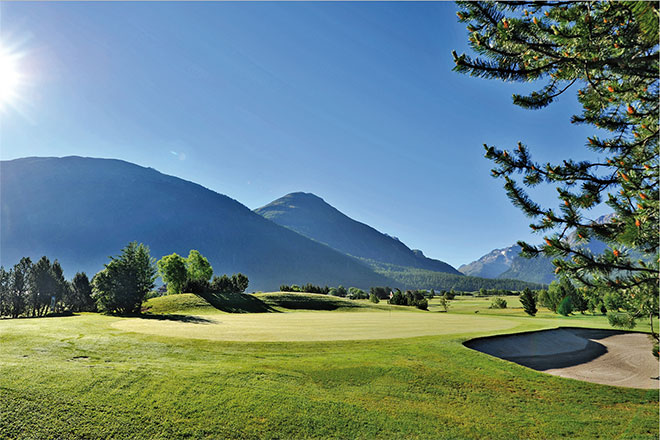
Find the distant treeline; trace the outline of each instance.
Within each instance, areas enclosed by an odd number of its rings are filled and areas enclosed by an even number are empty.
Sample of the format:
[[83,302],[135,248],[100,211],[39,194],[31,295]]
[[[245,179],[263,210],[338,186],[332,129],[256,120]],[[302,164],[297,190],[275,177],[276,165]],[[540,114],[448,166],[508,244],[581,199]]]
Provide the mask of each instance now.
[[498,289],[514,291],[521,291],[527,288],[534,290],[542,289],[544,285],[517,280],[507,279],[492,279],[451,274],[432,271],[421,269],[405,267],[369,261],[369,264],[373,267],[376,272],[389,278],[409,288],[431,290],[429,289],[442,290],[449,290],[454,289],[458,291],[473,292],[483,289]]
[[314,285],[309,283],[300,286],[296,285],[281,285],[279,290],[282,292],[290,292],[313,293],[341,297],[351,299],[368,299],[369,295],[364,290],[354,287],[350,287],[347,289],[343,286],[334,287]]
[[370,299],[374,302],[378,302],[381,300],[386,300],[391,304],[397,305],[414,306],[424,310],[428,310],[428,303],[427,298],[434,298],[435,291],[409,290],[404,293],[399,289],[392,289],[388,287],[375,286],[370,288],[369,295],[364,290],[354,287],[346,289],[342,286],[334,287],[320,286],[308,283],[300,286],[296,285],[280,285],[280,291],[285,292],[294,292],[324,294],[353,299]]
[[59,314],[86,311],[91,312],[98,311],[110,313],[129,314],[140,313],[143,301],[150,296],[156,296],[157,292],[153,291],[158,274],[169,283],[168,292],[174,293],[189,292],[203,296],[216,293],[243,293],[249,284],[247,276],[241,274],[214,276],[212,282],[213,270],[207,259],[195,250],[191,250],[189,256],[185,259],[174,254],[162,258],[158,263],[151,257],[147,246],[132,241],[121,252],[119,256],[111,257],[104,269],[95,274],[90,281],[85,273],[77,273],[70,282],[64,278],[62,268],[57,260],[52,263],[45,255],[35,264],[26,256],[9,270],[0,267],[0,317],[40,317],[52,313]]
[[89,311],[96,311],[96,304],[92,297],[92,291],[88,277],[85,273],[77,273],[70,282],[64,278],[62,268],[57,260],[51,263],[48,257],[44,256],[34,264],[28,256],[23,258],[9,270],[0,267],[0,316],[15,318],[23,316],[39,317],[51,313],[59,313]]

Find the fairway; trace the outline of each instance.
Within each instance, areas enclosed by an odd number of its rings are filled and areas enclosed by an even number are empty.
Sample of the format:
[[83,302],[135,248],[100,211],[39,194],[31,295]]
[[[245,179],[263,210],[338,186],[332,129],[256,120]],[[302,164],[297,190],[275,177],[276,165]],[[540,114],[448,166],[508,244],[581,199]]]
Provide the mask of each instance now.
[[[592,439],[596,438],[657,439],[658,391],[613,387],[553,376],[467,348],[462,343],[474,337],[567,326],[608,328],[604,316],[578,315],[563,318],[543,310],[537,318],[527,317],[520,308],[488,309],[489,299],[468,297],[454,299],[448,313],[384,306],[361,302],[331,311],[285,309],[281,305],[319,307],[335,299],[301,295],[295,305],[290,294],[275,302],[277,294],[268,294],[277,310],[267,313],[223,313],[190,296],[167,297],[147,304],[166,313],[130,318],[89,314],[67,317],[0,320],[0,438],[34,439],[47,438],[111,438],[115,439],[174,438],[299,439],[303,438],[426,439]],[[430,310],[439,309],[434,299]],[[512,296],[508,304],[518,305]]]
[[124,318],[113,323],[112,327],[121,330],[152,335],[225,341],[318,341],[386,339],[461,333],[484,332],[510,329],[518,325],[515,321],[493,317],[466,316],[441,313],[430,313],[397,311],[392,313],[384,312],[328,312],[231,314],[199,315],[204,319],[197,322],[183,322],[172,320],[159,320],[135,318]]

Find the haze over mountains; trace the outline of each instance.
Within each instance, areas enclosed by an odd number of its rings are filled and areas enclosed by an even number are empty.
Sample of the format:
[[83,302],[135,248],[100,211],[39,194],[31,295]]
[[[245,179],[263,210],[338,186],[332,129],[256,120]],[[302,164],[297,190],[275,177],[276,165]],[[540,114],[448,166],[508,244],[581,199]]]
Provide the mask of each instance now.
[[254,211],[279,225],[284,226],[312,239],[352,256],[383,263],[460,275],[460,272],[445,262],[425,257],[421,250],[412,250],[396,238],[378,231],[370,226],[350,218],[314,194],[301,192],[296,192],[284,196]]
[[425,257],[421,251],[410,249],[398,240],[346,216],[313,194],[296,193],[285,196],[254,212],[235,200],[188,181],[120,160],[73,157],[59,158],[32,157],[0,162],[0,265],[11,267],[26,255],[35,260],[44,255],[60,261],[68,277],[79,271],[85,271],[91,276],[131,241],[142,242],[150,247],[152,256],[156,258],[175,252],[184,256],[192,249],[197,249],[208,258],[216,274],[243,272],[250,278],[249,291],[276,290],[282,284],[301,284],[340,285],[361,287],[382,286],[409,288],[476,290],[482,287],[518,290],[528,286],[525,282],[500,279],[494,280],[465,276],[446,263]]
[[58,258],[69,277],[77,271],[85,271],[91,275],[102,269],[109,255],[117,255],[126,244],[134,240],[147,244],[156,258],[175,252],[185,256],[190,249],[197,249],[208,258],[217,273],[243,272],[250,276],[250,290],[276,290],[281,283],[310,282],[319,284],[365,286],[395,284],[359,261],[265,219],[237,201],[193,183],[120,160],[66,157],[62,158],[27,158],[0,162],[0,198],[2,202],[0,220],[0,265],[11,266],[24,256]]
[[[458,270],[465,275],[478,277],[508,279],[516,279],[536,283],[548,284],[555,280],[554,266],[551,258],[541,256],[531,259],[524,258],[518,255],[521,249],[517,244],[506,248],[494,250],[471,263],[460,266]],[[601,241],[594,239],[587,243],[586,248],[594,254],[601,254],[607,246]],[[572,233],[567,236],[567,241],[573,244],[577,243],[576,233]],[[594,221],[603,223],[609,220],[612,214],[608,214],[600,217]]]

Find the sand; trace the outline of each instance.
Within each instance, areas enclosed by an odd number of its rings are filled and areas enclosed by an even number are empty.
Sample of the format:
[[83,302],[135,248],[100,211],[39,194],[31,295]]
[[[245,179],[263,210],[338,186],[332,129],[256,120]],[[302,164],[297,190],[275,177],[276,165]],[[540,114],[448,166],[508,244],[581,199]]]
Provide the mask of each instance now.
[[607,330],[568,328],[556,329],[518,334],[474,339],[464,344],[470,348],[538,370],[554,375],[602,384],[634,388],[655,389],[659,388],[659,364],[651,352],[651,342],[647,334]]

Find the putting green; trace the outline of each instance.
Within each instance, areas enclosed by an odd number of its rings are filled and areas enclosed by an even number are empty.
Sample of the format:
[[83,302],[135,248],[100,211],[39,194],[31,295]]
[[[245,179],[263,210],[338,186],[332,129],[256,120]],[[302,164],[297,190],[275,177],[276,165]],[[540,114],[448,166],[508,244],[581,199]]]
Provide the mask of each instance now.
[[342,313],[332,312],[314,312],[310,313],[281,313],[206,315],[203,322],[184,322],[172,320],[159,320],[135,318],[124,318],[112,323],[112,327],[120,330],[161,336],[226,341],[320,341],[345,340],[385,339],[504,330],[510,329],[518,325],[517,321],[495,317],[455,315],[441,313],[421,313],[409,312],[385,313],[363,312]]

